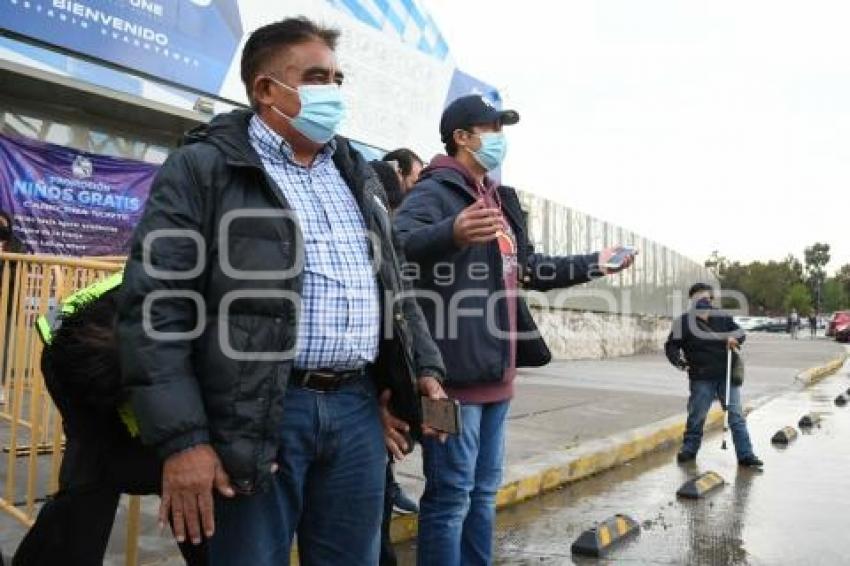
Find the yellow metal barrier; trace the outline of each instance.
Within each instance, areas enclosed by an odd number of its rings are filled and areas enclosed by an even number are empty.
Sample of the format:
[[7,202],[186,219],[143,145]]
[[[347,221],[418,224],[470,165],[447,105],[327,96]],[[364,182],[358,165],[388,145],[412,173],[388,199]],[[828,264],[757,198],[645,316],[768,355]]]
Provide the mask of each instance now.
[[[65,257],[0,253],[0,445],[0,509],[27,526],[33,524],[37,511],[37,503],[57,490],[63,444],[61,418],[47,394],[40,368],[42,345],[34,326],[36,317],[56,308],[64,297],[121,269],[123,258],[79,259]],[[129,566],[138,562],[138,531],[140,520],[140,502],[138,496],[130,499],[126,561]]]

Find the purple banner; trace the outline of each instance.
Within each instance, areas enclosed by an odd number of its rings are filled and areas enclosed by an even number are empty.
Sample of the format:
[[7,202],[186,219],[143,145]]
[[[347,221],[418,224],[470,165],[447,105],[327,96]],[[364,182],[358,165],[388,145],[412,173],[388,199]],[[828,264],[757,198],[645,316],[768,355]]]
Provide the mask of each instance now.
[[13,215],[16,235],[24,244],[28,252],[35,253],[78,256],[126,255],[132,229],[138,222],[158,167],[148,163],[93,154],[25,138],[0,135],[0,208]]

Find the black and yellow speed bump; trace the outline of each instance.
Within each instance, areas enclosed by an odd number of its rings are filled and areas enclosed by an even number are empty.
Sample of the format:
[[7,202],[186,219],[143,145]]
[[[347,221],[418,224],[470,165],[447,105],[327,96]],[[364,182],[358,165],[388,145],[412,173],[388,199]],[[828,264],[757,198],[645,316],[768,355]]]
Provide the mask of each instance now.
[[787,425],[775,433],[771,439],[771,442],[775,444],[788,444],[793,441],[797,439],[798,433],[796,429]]
[[724,485],[725,481],[717,472],[709,471],[701,475],[684,483],[675,494],[680,497],[690,499],[702,498],[708,493]]
[[807,413],[799,420],[798,425],[801,428],[810,428],[819,424],[822,419],[822,415],[815,413]]
[[846,405],[848,401],[847,394],[841,394],[836,397],[834,403],[838,406],[844,406]]
[[571,552],[576,555],[594,557],[604,557],[611,548],[639,534],[640,526],[634,519],[622,514],[617,514],[599,523],[593,527],[583,532],[574,542],[571,547]]

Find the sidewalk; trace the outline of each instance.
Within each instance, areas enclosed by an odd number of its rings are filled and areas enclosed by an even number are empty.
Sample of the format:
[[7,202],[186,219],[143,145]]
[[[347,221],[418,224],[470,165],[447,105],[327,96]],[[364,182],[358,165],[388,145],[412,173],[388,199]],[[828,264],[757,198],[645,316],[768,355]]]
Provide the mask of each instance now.
[[[521,372],[517,382],[517,393],[509,416],[505,486],[500,495],[499,504],[510,504],[555,486],[618,464],[650,449],[658,443],[679,440],[687,396],[687,381],[684,375],[670,366],[662,353],[599,361],[555,362],[544,368]],[[844,353],[844,346],[824,339],[791,341],[783,335],[752,335],[746,344],[747,379],[744,391],[745,403],[777,395],[790,388],[803,386],[795,377],[803,370],[822,365]],[[142,501],[141,535],[139,540],[142,564],[181,564],[169,536],[160,537],[156,523],[157,497],[144,497]],[[424,485],[421,469],[421,450],[417,450],[396,468],[397,477],[408,493],[418,498]],[[105,564],[124,564],[126,503],[119,509]],[[0,512],[0,547],[9,556],[25,532],[16,521]],[[393,538],[398,541],[409,539],[416,531],[416,515],[396,516],[393,525]]]
[[[511,504],[561,484],[592,474],[679,439],[683,428],[688,389],[686,376],[671,366],[662,353],[598,361],[555,362],[548,366],[520,373],[508,423],[505,476],[498,500],[500,505]],[[744,388],[744,405],[762,402],[791,388],[804,386],[798,376],[805,370],[823,365],[845,353],[844,346],[825,339],[792,341],[784,335],[753,334],[748,339],[744,352],[747,372]],[[420,450],[418,449],[396,468],[397,479],[408,494],[418,498],[424,487]],[[393,540],[406,540],[415,534],[415,515],[396,516],[393,527]],[[718,424],[722,413],[716,411],[709,423]]]
[[[747,422],[751,437],[760,445],[759,456],[765,461],[764,474],[736,467],[733,450],[721,450],[721,432],[708,433],[697,460],[684,466],[675,462],[676,446],[659,450],[636,461],[540,497],[532,502],[503,510],[499,518],[495,535],[495,565],[540,564],[670,564],[847,564],[845,521],[835,519],[847,515],[847,498],[836,495],[850,492],[850,452],[846,448],[850,430],[850,407],[835,406],[834,399],[850,385],[850,361],[840,372],[807,389],[794,389],[776,397],[752,412]],[[637,539],[611,551],[602,562],[571,558],[571,543],[592,523],[623,512],[642,525]],[[684,482],[708,471],[718,473],[727,484],[700,501],[678,499],[673,493]],[[782,426],[794,426],[805,413],[817,413],[823,418],[816,427],[800,431],[797,439],[788,446],[770,445],[769,440]],[[414,564],[415,549],[413,543],[399,547],[399,564]]]

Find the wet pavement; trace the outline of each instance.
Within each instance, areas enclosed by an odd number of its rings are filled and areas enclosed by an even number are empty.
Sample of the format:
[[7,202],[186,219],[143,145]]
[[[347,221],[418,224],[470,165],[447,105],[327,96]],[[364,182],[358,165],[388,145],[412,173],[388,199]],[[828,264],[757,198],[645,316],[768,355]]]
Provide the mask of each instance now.
[[[683,412],[687,390],[685,377],[669,365],[660,353],[599,361],[556,362],[544,368],[521,373],[508,427],[508,465],[556,450],[566,450],[600,438],[630,430]],[[676,466],[667,466],[673,457],[672,452],[648,456],[597,478],[593,478],[500,514],[499,559],[503,564],[570,563],[569,546],[581,529],[616,512],[628,512],[647,524],[639,545],[649,544],[668,526],[681,521],[668,506],[676,487],[686,478]],[[803,369],[825,363],[843,351],[843,347],[829,340],[791,341],[781,336],[752,335],[747,344],[747,384],[743,395],[746,403],[799,389],[793,377]],[[181,564],[170,536],[159,536],[156,520],[157,497],[146,497],[142,499],[140,550],[143,564]],[[126,504],[120,506],[105,564],[123,564],[126,539]],[[422,489],[421,466],[418,449],[410,460],[397,468],[398,478],[414,498]],[[16,521],[0,513],[0,547],[8,553],[15,548],[26,530]],[[719,439],[709,441],[700,457],[699,466],[710,465]],[[646,563],[651,555],[614,554],[617,559]],[[729,460],[725,469],[717,469],[731,483],[735,478],[735,466]],[[754,435],[767,459],[769,433]],[[668,554],[663,563],[686,563],[687,554]],[[411,546],[403,546],[401,564],[413,564]],[[0,460],[0,486],[3,482],[5,458]],[[5,445],[4,429],[0,421],[0,445]],[[754,427],[764,411],[760,409],[752,418]],[[827,418],[821,430],[828,431],[833,424]],[[826,461],[815,457],[811,465],[818,467]],[[796,413],[786,424],[795,424],[801,415]],[[789,454],[801,447],[805,439],[800,439]],[[850,491],[845,483],[846,500],[850,502]],[[666,548],[669,542],[661,540],[658,548]],[[850,477],[850,462],[843,463]],[[850,421],[850,407],[844,413]],[[628,507],[617,502],[630,501]]]
[[[765,465],[763,473],[737,468],[733,449],[720,450],[721,433],[706,436],[696,464],[681,466],[675,463],[675,449],[664,451],[502,512],[499,516],[496,544],[497,564],[578,564],[605,563],[722,565],[727,564],[850,564],[850,538],[847,533],[850,510],[850,407],[836,407],[832,400],[850,386],[847,365],[840,373],[809,389],[783,394],[753,413],[748,419],[751,436]],[[615,513],[629,514],[643,526],[639,537],[613,549],[605,560],[571,558],[570,545],[583,530]],[[680,485],[690,478],[709,470],[717,471],[728,483],[701,500],[677,500],[675,493]],[[819,427],[801,435],[785,449],[772,446],[769,439],[781,426],[795,426],[802,415],[811,411],[824,415]],[[412,544],[404,548],[402,564],[412,563]]]
[[[685,409],[688,392],[686,376],[669,364],[662,352],[602,360],[556,361],[544,367],[520,371],[508,421],[507,440],[507,470],[539,457],[580,446],[587,442],[602,439],[681,414]],[[751,333],[744,348],[747,371],[747,383],[744,390],[744,404],[753,404],[799,386],[794,377],[803,370],[826,363],[844,352],[843,346],[831,340],[791,340],[785,335]],[[396,468],[397,478],[407,493],[418,499],[424,487],[421,459],[421,450],[417,450]],[[518,477],[506,477],[504,481],[512,481]]]
[[[606,563],[728,565],[820,564],[827,565],[850,564],[850,537],[847,533],[850,514],[850,406],[836,407],[832,400],[850,387],[850,363],[837,374],[812,388],[786,392],[755,411],[747,420],[757,453],[766,462],[763,473],[737,467],[731,443],[728,451],[721,450],[721,433],[707,435],[696,463],[684,466],[675,463],[675,449],[663,451],[499,513],[496,540],[497,565]],[[640,536],[611,551],[605,560],[573,558],[569,547],[583,530],[616,513],[626,513],[642,524]],[[682,483],[707,470],[718,472],[728,483],[701,500],[677,500],[675,492]],[[807,411],[824,415],[819,427],[801,435],[785,449],[770,445],[770,437],[782,426],[795,426]],[[400,564],[414,564],[414,545],[401,546]]]

